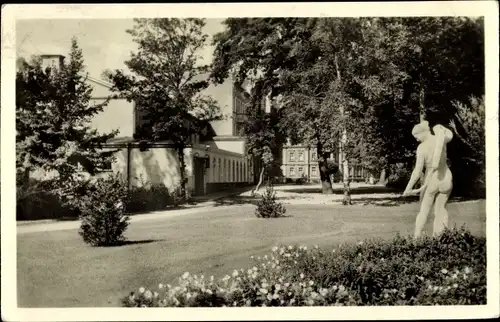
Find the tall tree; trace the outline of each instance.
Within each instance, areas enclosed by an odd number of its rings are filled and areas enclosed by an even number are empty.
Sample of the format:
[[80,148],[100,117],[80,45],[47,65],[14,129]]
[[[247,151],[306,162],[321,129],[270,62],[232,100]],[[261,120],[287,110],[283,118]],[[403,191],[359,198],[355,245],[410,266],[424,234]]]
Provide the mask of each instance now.
[[18,177],[21,182],[25,181],[31,171],[40,169],[57,174],[55,179],[58,183],[56,191],[62,195],[71,195],[76,181],[80,178],[78,167],[78,163],[82,164],[90,174],[95,173],[99,168],[113,159],[112,151],[105,152],[100,149],[101,145],[116,135],[116,131],[109,133],[100,133],[91,127],[90,120],[107,105],[107,101],[97,104],[91,102],[92,85],[86,83],[87,74],[85,72],[82,51],[78,46],[77,40],[73,37],[68,62],[64,62],[59,66],[43,69],[39,58],[35,58],[33,62],[29,63],[24,60],[18,60],[18,69],[16,77],[16,166]]
[[179,159],[181,180],[180,185],[181,193],[188,198],[186,170],[186,164],[184,156],[185,148],[192,143],[193,135],[202,134],[206,128],[207,123],[221,118],[219,108],[214,100],[209,96],[203,94],[203,90],[208,87],[208,66],[200,64],[200,52],[206,44],[207,36],[202,30],[205,24],[204,19],[135,19],[135,25],[132,29],[127,31],[138,45],[138,51],[131,54],[131,58],[125,63],[134,75],[129,75],[119,70],[107,73],[107,77],[114,85],[112,90],[119,93],[130,101],[134,101],[143,121],[137,130],[138,139],[156,140],[169,140],[174,144]]
[[[268,96],[273,99],[281,95],[283,99],[279,108],[288,112],[279,111],[279,115],[288,119],[293,119],[293,114],[285,107],[290,106],[291,99],[282,94],[290,90],[290,83],[281,81],[284,73],[295,71],[299,63],[306,68],[317,59],[318,50],[309,41],[311,30],[309,26],[310,20],[301,18],[254,18],[234,19],[225,19],[226,30],[218,34],[214,38],[215,45],[212,78],[221,83],[232,72],[241,83],[244,79],[250,78],[254,80],[256,89],[253,95],[259,95],[253,101],[260,102],[261,97]],[[323,191],[328,194],[333,192],[325,158],[320,158],[320,172],[323,184]],[[297,130],[290,134],[293,142],[306,141],[302,131],[304,126],[309,127],[311,122],[303,122],[299,125],[287,128]],[[265,133],[278,133],[287,127],[284,122],[273,129],[261,127]],[[319,145],[319,156],[325,156],[329,154]],[[253,145],[257,146],[263,143],[257,140]],[[254,138],[265,138],[265,134]],[[255,136],[250,136],[250,141]],[[269,153],[273,149],[267,149]],[[310,115],[312,119],[315,115]]]
[[[467,135],[458,117],[455,100],[467,104],[470,94],[479,97],[484,94],[484,52],[482,19],[444,17],[414,18],[342,18],[226,19],[226,30],[217,36],[213,76],[222,79],[232,70],[241,78],[257,75],[266,89],[274,95],[282,94],[284,103],[281,123],[285,124],[291,138],[317,145],[324,192],[329,192],[329,184],[321,156],[332,149],[338,149],[339,140],[344,162],[345,203],[349,203],[348,162],[357,161],[372,169],[384,169],[393,164],[404,163],[411,167],[417,142],[411,135],[411,127],[425,117],[431,124],[439,123],[452,126],[457,134]],[[461,138],[453,143],[463,145]]]

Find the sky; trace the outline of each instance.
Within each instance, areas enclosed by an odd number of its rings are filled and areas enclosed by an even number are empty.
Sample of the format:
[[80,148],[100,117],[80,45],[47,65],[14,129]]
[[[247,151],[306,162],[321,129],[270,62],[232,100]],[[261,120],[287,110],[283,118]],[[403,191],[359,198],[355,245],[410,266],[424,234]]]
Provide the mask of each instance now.
[[[72,36],[77,37],[79,46],[82,50],[87,71],[91,77],[100,78],[103,71],[107,69],[126,69],[124,62],[130,57],[129,53],[136,50],[137,46],[132,40],[132,36],[125,32],[133,27],[133,19],[31,19],[29,20],[18,20],[16,24],[16,49],[17,55],[29,59],[32,55],[47,54],[61,54],[66,56],[69,52]],[[206,19],[205,31],[210,37],[223,30],[222,19]],[[211,63],[213,46],[206,45],[202,54],[203,63]]]

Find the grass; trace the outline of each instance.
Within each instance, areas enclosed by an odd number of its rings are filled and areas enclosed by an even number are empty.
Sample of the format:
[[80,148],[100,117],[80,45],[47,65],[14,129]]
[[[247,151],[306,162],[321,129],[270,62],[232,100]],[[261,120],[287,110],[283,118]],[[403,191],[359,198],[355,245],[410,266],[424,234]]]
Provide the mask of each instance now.
[[[88,307],[119,306],[119,299],[128,292],[141,286],[155,288],[158,282],[174,283],[183,272],[221,277],[237,268],[244,268],[251,264],[250,256],[262,256],[269,253],[272,246],[280,244],[318,245],[322,247],[330,247],[343,243],[348,243],[372,237],[391,238],[398,232],[404,235],[412,234],[415,216],[418,211],[418,204],[406,204],[399,207],[353,206],[349,207],[335,206],[306,205],[288,206],[287,213],[291,217],[275,219],[259,219],[254,216],[254,207],[247,205],[215,208],[208,212],[164,219],[156,219],[132,223],[127,232],[129,243],[119,247],[95,248],[85,245],[75,230],[43,232],[18,235],[17,261],[18,275],[18,307]],[[485,236],[485,201],[449,204],[451,225],[466,225],[473,234]],[[432,220],[431,217],[425,231],[431,232]]]

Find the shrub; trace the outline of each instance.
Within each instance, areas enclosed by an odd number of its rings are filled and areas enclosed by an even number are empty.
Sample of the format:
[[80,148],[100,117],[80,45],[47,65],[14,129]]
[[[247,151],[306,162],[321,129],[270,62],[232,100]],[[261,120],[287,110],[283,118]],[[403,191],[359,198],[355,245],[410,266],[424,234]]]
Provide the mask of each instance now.
[[182,200],[178,190],[171,191],[163,184],[152,184],[148,182],[142,182],[141,186],[137,186],[131,187],[125,200],[126,209],[128,213],[134,213],[152,211],[163,210],[173,206],[177,206]]
[[389,175],[387,179],[387,186],[398,189],[404,189],[406,186],[411,176],[412,170],[413,170],[411,165],[407,165],[404,163],[397,163],[389,166]]
[[352,245],[344,245],[328,250],[318,248],[308,249],[304,246],[274,247],[271,255],[255,259],[255,266],[234,271],[220,280],[190,275],[187,271],[179,280],[179,286],[160,285],[157,293],[143,288],[123,298],[122,305],[128,307],[182,307],[265,306],[400,305],[458,305],[486,303],[486,238],[473,237],[465,228],[446,230],[440,237],[415,239],[396,236],[392,241],[368,240]]
[[283,205],[276,200],[276,193],[273,188],[269,183],[265,192],[262,197],[259,201],[255,212],[256,216],[260,218],[275,218],[284,216],[286,210]]
[[87,185],[86,194],[82,196],[78,202],[78,206],[81,213],[81,226],[79,232],[85,242],[93,246],[108,246],[117,245],[124,240],[124,233],[128,225],[129,217],[125,215],[125,207],[123,202],[127,195],[127,187],[119,175],[113,175],[106,178],[99,178]]
[[77,218],[79,214],[77,210],[64,203],[58,195],[52,192],[54,183],[48,180],[42,181],[31,178],[24,182],[18,181],[16,187],[16,220],[23,220],[57,219],[67,217],[72,217]]

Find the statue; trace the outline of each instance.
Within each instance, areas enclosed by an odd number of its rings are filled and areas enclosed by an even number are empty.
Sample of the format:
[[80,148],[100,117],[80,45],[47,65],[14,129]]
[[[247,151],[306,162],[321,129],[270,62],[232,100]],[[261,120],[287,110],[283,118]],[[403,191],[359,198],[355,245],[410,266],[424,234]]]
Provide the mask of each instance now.
[[[416,140],[420,142],[416,154],[416,165],[405,190],[403,196],[420,193],[420,210],[416,218],[415,227],[415,238],[420,237],[429,214],[432,207],[434,204],[435,217],[433,227],[433,236],[439,235],[444,229],[448,227],[448,214],[446,208],[446,204],[453,188],[452,179],[452,174],[447,164],[447,158],[446,145],[452,140],[453,135],[450,130],[439,124],[433,127],[434,135],[431,132],[427,121],[422,121],[413,128],[412,133]],[[423,185],[418,189],[413,189],[414,184],[422,177],[422,171],[425,166],[425,173],[423,177]]]

